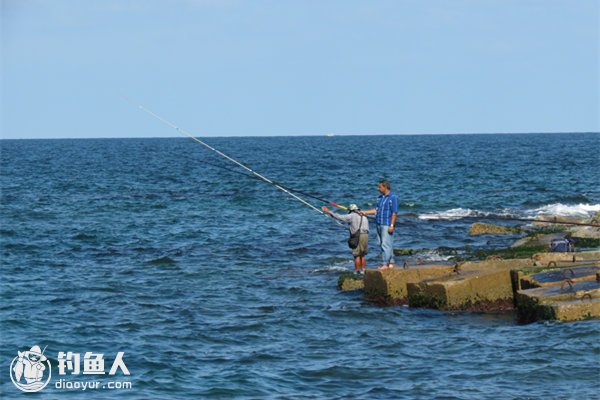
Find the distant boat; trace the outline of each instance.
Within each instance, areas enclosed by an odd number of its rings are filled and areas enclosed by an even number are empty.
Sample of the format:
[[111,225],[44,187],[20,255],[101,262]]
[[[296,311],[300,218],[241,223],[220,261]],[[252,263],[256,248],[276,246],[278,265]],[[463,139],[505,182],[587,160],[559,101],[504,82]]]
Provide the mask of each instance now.
[[326,134],[327,137],[332,137],[336,135],[332,133],[331,133]]

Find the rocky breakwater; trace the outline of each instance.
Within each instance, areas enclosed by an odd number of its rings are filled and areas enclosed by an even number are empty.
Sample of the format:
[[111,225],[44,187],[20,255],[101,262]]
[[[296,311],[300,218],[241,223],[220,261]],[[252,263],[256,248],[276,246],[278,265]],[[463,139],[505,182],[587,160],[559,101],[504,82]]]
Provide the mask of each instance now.
[[[364,279],[356,278],[349,287],[355,289],[362,286],[366,300],[383,305],[407,304],[412,307],[424,307],[445,310],[482,311],[501,311],[516,308],[520,321],[527,322],[549,319],[567,321],[591,318],[600,318],[600,251],[548,252],[551,239],[569,237],[585,247],[600,247],[600,227],[569,227],[545,221],[523,228],[512,227],[508,229],[493,227],[489,224],[480,224],[472,230],[472,234],[514,234],[519,230],[523,236],[517,243],[509,248],[480,253],[481,260],[458,261],[451,263],[415,265],[383,270],[367,270]],[[584,223],[591,220],[577,220]]]
[[[407,304],[411,307],[421,307],[452,311],[495,312],[517,309],[519,320],[529,322],[541,319],[552,319],[567,321],[589,318],[600,318],[600,282],[600,264],[594,260],[600,259],[600,252],[577,252],[577,261],[559,259],[566,257],[563,253],[539,253],[529,258],[501,260],[497,259],[463,262],[452,265],[437,264],[410,266],[399,268],[379,270],[367,270],[362,283],[365,300],[381,305],[394,305]],[[543,267],[538,263],[540,258],[556,258]]]
[[[512,245],[513,248],[539,246],[549,246],[553,239],[566,238],[571,239],[577,248],[595,248],[600,247],[600,212],[592,217],[587,218],[569,217],[539,217],[531,225],[519,228],[524,236]],[[580,224],[588,224],[586,225],[569,225],[561,224],[561,222]]]

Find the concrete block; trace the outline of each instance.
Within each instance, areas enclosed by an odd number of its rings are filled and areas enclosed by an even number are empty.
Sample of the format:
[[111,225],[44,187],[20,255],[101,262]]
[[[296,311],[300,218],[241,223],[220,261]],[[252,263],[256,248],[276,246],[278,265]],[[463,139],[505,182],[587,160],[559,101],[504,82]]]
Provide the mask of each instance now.
[[522,322],[532,322],[538,320],[561,320],[565,321],[586,318],[595,318],[600,317],[600,313],[596,313],[598,307],[596,304],[600,296],[600,284],[596,280],[588,281],[574,282],[572,286],[568,285],[562,285],[542,287],[517,291],[516,300],[519,317]]
[[586,299],[560,302],[552,302],[547,305],[551,310],[551,314],[555,320],[566,322],[573,321],[591,319],[596,319],[600,318],[600,298],[590,299],[591,300]]
[[459,264],[459,269],[462,271],[477,271],[491,269],[513,269],[524,268],[533,266],[533,260],[527,258],[522,259],[493,259],[481,261],[477,261],[463,262]]
[[407,284],[450,274],[454,269],[452,265],[434,264],[427,264],[425,265],[411,266],[407,268],[399,268],[379,270],[374,269],[366,271],[364,279],[364,295],[367,300],[387,305],[398,304],[406,304],[408,300]]
[[435,308],[449,310],[467,310],[480,311],[501,310],[513,307],[513,293],[509,267],[503,268],[489,268],[477,270],[470,270],[437,279],[431,279],[416,283],[408,284],[409,300],[409,306]]
[[525,271],[518,271],[523,274],[520,276],[519,289],[525,289],[549,286],[554,286],[564,284],[567,280],[572,282],[587,281],[595,280],[598,272],[600,272],[600,266],[593,266],[585,265],[581,266],[563,265],[564,266],[549,269],[529,274]]
[[567,261],[551,261],[545,266],[538,266],[511,270],[511,278],[513,282],[513,288],[514,292],[524,289],[546,286],[560,285],[565,279],[563,275],[574,281],[593,280],[593,276],[598,270],[600,263],[582,260],[577,262]]

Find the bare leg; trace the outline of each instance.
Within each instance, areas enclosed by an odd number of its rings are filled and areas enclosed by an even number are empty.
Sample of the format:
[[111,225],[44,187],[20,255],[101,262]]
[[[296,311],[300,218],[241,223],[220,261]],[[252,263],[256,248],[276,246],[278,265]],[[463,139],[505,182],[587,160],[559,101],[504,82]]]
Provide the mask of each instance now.
[[360,256],[356,256],[355,258],[354,256],[354,260],[355,272],[359,272],[361,268],[361,263]]

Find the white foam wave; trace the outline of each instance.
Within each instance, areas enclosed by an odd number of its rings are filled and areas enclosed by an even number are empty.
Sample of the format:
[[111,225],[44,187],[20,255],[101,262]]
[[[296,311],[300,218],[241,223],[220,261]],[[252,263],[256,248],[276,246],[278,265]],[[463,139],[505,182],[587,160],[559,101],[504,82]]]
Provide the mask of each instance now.
[[536,215],[564,216],[579,217],[589,217],[600,211],[600,204],[589,204],[567,205],[559,203],[547,205],[533,210],[531,211]]
[[569,205],[558,203],[546,205],[538,208],[523,211],[506,209],[498,212],[489,212],[478,210],[459,208],[450,209],[445,211],[419,214],[418,218],[422,220],[454,220],[472,217],[482,217],[497,216],[510,218],[511,217],[533,217],[542,215],[549,216],[592,217],[596,212],[600,212],[600,204],[585,204]]
[[454,209],[446,210],[447,211],[428,213],[420,214],[417,218],[424,220],[454,220],[468,217],[477,216],[488,215],[480,211],[468,209],[458,208]]
[[456,256],[451,255],[443,255],[436,251],[428,251],[421,253],[422,254],[420,258],[429,262],[436,262],[447,261]]
[[351,272],[352,270],[346,266],[346,267],[338,265],[331,265],[333,266],[328,266],[321,268],[314,269],[310,272],[315,273],[321,273],[340,272]]

